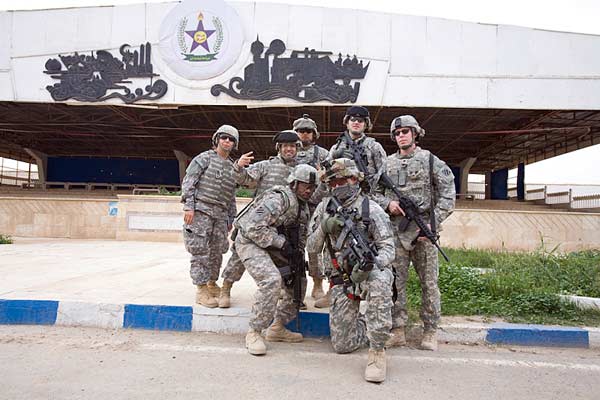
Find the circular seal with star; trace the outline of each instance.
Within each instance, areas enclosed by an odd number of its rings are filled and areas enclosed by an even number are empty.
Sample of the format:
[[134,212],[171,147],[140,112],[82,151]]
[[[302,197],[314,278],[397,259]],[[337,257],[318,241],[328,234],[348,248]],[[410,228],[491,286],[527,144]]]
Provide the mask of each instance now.
[[231,67],[240,55],[244,39],[243,31],[240,18],[234,9],[221,0],[187,0],[174,7],[162,22],[160,30],[160,52],[163,59],[173,71],[184,78],[192,80],[200,80],[209,79],[221,74]]

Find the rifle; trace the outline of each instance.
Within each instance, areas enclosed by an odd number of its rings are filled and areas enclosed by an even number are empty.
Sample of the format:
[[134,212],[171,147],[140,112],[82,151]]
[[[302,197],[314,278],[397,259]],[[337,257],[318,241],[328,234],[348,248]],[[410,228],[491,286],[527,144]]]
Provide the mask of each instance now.
[[287,241],[291,246],[288,251],[283,251],[282,254],[287,260],[287,265],[283,267],[279,268],[284,284],[288,287],[293,286],[293,301],[297,308],[296,329],[300,331],[300,316],[299,311],[303,303],[303,292],[302,288],[303,282],[306,278],[307,263],[305,259],[304,250],[300,248],[300,224],[294,224],[287,227],[281,227],[281,233],[285,236]]
[[[426,237],[438,250],[447,262],[449,259],[438,243],[439,236],[430,229],[420,215],[418,206],[413,200],[408,197],[401,194],[395,186],[385,171],[381,176],[380,179],[381,184],[386,188],[391,189],[398,199],[399,204],[405,214],[405,217],[410,221],[414,221],[420,230],[420,236]],[[434,207],[432,203],[430,207]]]
[[354,221],[357,210],[348,210],[344,208],[339,200],[335,197],[331,197],[326,208],[327,213],[331,215],[339,215],[343,221],[343,227],[334,245],[327,239],[328,248],[334,268],[341,273],[341,277],[344,290],[348,298],[352,300],[361,300],[361,296],[356,294],[353,290],[349,292],[350,287],[354,288],[354,284],[350,277],[352,271],[341,268],[335,255],[336,251],[340,252],[340,258],[348,260],[347,265],[351,267],[358,264],[358,268],[363,271],[368,272],[372,270],[374,265],[380,267],[376,259],[378,252],[374,244],[370,244],[364,233]]
[[364,175],[365,179],[362,184],[363,189],[368,193],[370,191],[371,187],[370,183],[368,179],[368,167],[367,169],[368,158],[363,146],[358,144],[350,138],[349,134],[346,130],[341,136],[341,140],[343,140],[347,145],[352,153],[352,157],[358,168]]

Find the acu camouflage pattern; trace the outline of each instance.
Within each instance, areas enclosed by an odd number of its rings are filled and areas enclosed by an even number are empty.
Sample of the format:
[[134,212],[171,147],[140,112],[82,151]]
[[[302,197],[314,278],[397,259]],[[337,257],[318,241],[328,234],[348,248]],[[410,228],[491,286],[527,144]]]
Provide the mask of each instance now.
[[255,197],[261,194],[265,191],[278,185],[287,185],[287,178],[296,164],[295,159],[287,162],[279,155],[251,165],[248,168],[240,169],[236,181],[238,185],[251,187],[256,185]]
[[[403,217],[392,215],[391,219],[396,245],[396,257],[393,264],[396,274],[396,286],[398,290],[398,297],[393,310],[393,326],[398,327],[406,325],[408,317],[406,307],[406,284],[408,277],[409,266],[411,261],[419,277],[422,290],[422,305],[420,314],[426,330],[436,330],[440,315],[440,294],[438,286],[438,260],[437,249],[428,241],[414,241],[418,234],[418,228],[412,221],[404,232],[400,231],[399,226]],[[413,200],[418,206],[425,221],[429,223],[432,209],[435,217],[436,228],[439,232],[440,224],[452,213],[455,203],[454,175],[449,167],[437,157],[433,155],[433,186],[430,181],[429,162],[430,152],[417,147],[412,154],[403,156],[398,152],[387,158],[387,174],[400,192]],[[390,202],[396,198],[393,192],[380,186],[375,196],[376,201],[386,210]],[[432,196],[434,204],[432,208],[431,202]]]
[[[307,145],[303,145],[298,151],[296,158],[298,164],[307,164],[319,169],[321,164],[328,157],[329,151],[313,143]],[[309,276],[319,278],[323,277],[318,266],[322,264],[322,254],[308,253],[308,264]],[[326,185],[319,185],[313,194],[309,202],[310,215],[312,215],[316,207],[327,193],[327,189]],[[298,129],[306,126],[299,124]],[[316,124],[315,127],[308,127],[311,129],[316,129]]]
[[[371,272],[367,280],[358,285],[358,291],[364,294],[366,291],[367,309],[365,315],[361,317],[358,311],[359,302],[348,299],[341,284],[331,288],[330,326],[332,342],[335,351],[341,353],[350,352],[368,344],[370,348],[378,350],[383,348],[389,336],[392,325],[392,286],[393,276],[390,266],[395,256],[395,252],[393,236],[388,215],[373,201],[369,199],[369,216],[371,220],[367,233],[369,240],[373,242],[378,250],[377,263],[381,268],[375,267]],[[321,221],[328,216],[326,209],[329,198],[325,198],[319,205],[311,219],[307,244],[307,251],[318,253],[322,251],[325,246],[325,234],[321,227]],[[343,204],[345,208],[361,209],[364,196],[360,195]],[[339,274],[329,261],[325,263],[327,276],[333,277]],[[330,236],[330,242],[335,243],[337,237]],[[346,261],[338,258],[339,265],[343,265]],[[356,221],[363,230],[365,228],[361,221]]]
[[[306,204],[298,201],[293,191],[289,187],[279,186],[266,191],[236,220],[235,225],[239,231],[235,244],[238,256],[246,269],[254,279],[258,287],[252,309],[253,315],[250,320],[250,327],[259,331],[268,327],[274,318],[286,324],[295,318],[297,310],[293,300],[293,289],[283,286],[281,275],[274,261],[276,257],[272,254],[282,247],[286,239],[283,235],[278,233],[278,227],[286,227],[298,223],[300,227],[301,246],[303,250],[309,211]],[[279,300],[280,290],[284,289],[283,297]],[[305,291],[305,281],[303,285]]]
[[[279,185],[287,186],[287,178],[296,164],[295,160],[286,163],[280,155],[251,165],[247,168],[241,169],[237,179],[239,185],[251,187],[256,185],[255,198],[259,196],[269,189]],[[232,247],[232,255],[229,260],[222,273],[222,278],[231,282],[236,282],[240,280],[245,270],[244,265],[239,257],[234,243]]]
[[[354,141],[356,143],[363,146],[366,157],[367,172],[365,177],[371,188],[373,192],[382,173],[385,169],[386,158],[387,154],[381,145],[373,138],[367,136],[363,133],[361,137]],[[354,156],[351,149],[344,139],[340,138],[337,143],[333,145],[329,152],[328,160],[331,160],[339,158],[348,158],[354,160]],[[350,135],[347,131],[343,134],[350,136]]]
[[182,200],[184,211],[194,210],[194,217],[191,224],[184,224],[183,228],[184,244],[186,249],[191,255],[190,275],[194,284],[200,285],[217,280],[222,261],[222,254],[226,252],[229,244],[227,239],[228,225],[235,215],[235,189],[233,164],[230,159],[223,160],[213,149],[196,156],[188,168],[182,184]]

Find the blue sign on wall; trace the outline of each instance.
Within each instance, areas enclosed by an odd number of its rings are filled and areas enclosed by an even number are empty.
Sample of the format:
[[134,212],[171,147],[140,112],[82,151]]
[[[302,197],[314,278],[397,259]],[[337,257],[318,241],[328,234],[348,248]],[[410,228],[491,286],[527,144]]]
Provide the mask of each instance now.
[[49,157],[47,178],[48,182],[91,182],[108,183],[170,185],[180,185],[178,160],[140,159],[118,158],[64,157]]

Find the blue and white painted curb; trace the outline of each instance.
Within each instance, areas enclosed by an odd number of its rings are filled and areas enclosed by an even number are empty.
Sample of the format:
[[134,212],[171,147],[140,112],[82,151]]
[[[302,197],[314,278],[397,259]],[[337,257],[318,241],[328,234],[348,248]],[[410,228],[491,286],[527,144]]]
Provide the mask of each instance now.
[[[116,329],[123,328],[180,331],[196,331],[233,334],[242,334],[246,332],[251,314],[249,310],[244,308],[212,309],[200,306],[179,306],[122,304],[122,305],[43,300],[0,300],[0,324],[54,325],[95,327]],[[579,328],[555,326],[510,324],[503,323],[489,324],[449,324],[440,326],[439,341],[453,343],[482,343],[532,346],[577,347],[583,348],[600,347],[600,328]],[[300,315],[299,331],[295,320],[288,324],[289,329],[301,332],[306,337],[326,337],[330,335],[329,326],[329,314],[303,311]]]

